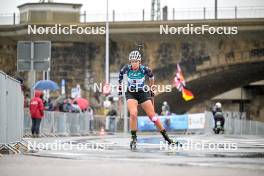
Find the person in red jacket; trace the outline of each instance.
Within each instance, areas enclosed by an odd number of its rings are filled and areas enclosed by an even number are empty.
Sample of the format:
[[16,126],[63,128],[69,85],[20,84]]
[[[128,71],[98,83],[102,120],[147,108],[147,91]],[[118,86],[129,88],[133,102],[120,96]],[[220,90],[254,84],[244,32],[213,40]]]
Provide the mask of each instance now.
[[43,95],[44,94],[40,91],[36,90],[35,93],[35,97],[31,99],[30,104],[30,112],[32,120],[32,126],[31,130],[33,138],[34,137],[39,137],[39,130],[42,117],[43,119],[44,113],[44,107],[43,100],[41,98]]

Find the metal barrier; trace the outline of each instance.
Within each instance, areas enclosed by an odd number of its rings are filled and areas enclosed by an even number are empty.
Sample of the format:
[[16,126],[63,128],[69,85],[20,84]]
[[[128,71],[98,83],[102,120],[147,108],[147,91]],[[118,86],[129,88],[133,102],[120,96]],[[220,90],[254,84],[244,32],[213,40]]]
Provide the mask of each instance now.
[[80,134],[80,123],[78,122],[80,122],[79,118],[80,120],[80,115],[78,112],[77,114],[73,113],[67,113],[67,119],[66,124],[67,122],[66,126],[68,134],[70,134],[72,136],[79,136]]
[[[264,124],[263,122],[248,120],[246,120],[246,116],[245,113],[240,114],[239,112],[224,112],[225,122],[224,128],[225,130],[225,134],[240,135],[264,135]],[[211,112],[206,111],[205,113],[206,123],[204,131],[206,133],[213,133],[214,121],[213,116]]]
[[[185,133],[185,132],[189,133],[212,134],[215,132],[213,131],[214,125],[214,120],[212,112],[207,111],[203,113],[194,114],[178,115],[173,115],[165,117],[166,116],[159,116],[160,119],[167,131],[176,131]],[[264,135],[264,123],[262,122],[254,121],[250,120],[246,120],[246,114],[238,112],[231,112],[227,111],[223,113],[225,118],[225,123],[224,127],[225,131],[225,134],[240,135]],[[156,131],[156,127],[154,125],[147,116],[138,116],[138,127],[139,131]],[[169,119],[169,123],[166,123],[166,119]]]
[[[44,116],[41,123],[41,127],[40,134],[43,136],[76,136],[87,135],[91,132],[90,127],[90,120],[89,113],[68,113],[53,111],[45,111]],[[160,118],[165,127],[168,131],[172,131],[192,133],[209,134],[213,134],[214,121],[212,113],[208,111],[197,114],[175,115],[164,117],[166,116],[160,116]],[[238,112],[224,112],[225,120],[225,134],[244,135],[264,135],[264,123],[255,121],[246,120],[245,115]],[[110,125],[110,116],[108,119],[103,116],[95,116],[93,125],[95,126],[92,128],[98,131],[103,127],[109,127],[108,131],[114,132],[118,131],[123,131],[123,120],[117,117],[112,124],[114,127]],[[143,132],[146,131],[157,131],[155,125],[151,122],[147,116],[138,116],[138,130]],[[24,135],[26,136],[30,135],[31,121],[28,110],[29,109],[25,109],[24,124]]]
[[[73,136],[88,135],[90,132],[90,120],[89,113],[83,112],[85,113],[69,113],[53,111],[44,111],[44,116],[41,121],[40,130],[40,135],[43,136]],[[31,118],[29,114],[29,110],[25,108],[24,125],[24,136],[31,136],[31,124],[32,126]],[[99,124],[101,123],[96,122]],[[99,129],[99,126],[98,128],[95,129]]]
[[90,128],[90,121],[88,117],[88,114],[86,113],[83,113],[79,114],[80,118],[79,119],[80,127],[79,131],[80,129],[80,134],[83,135],[88,135],[91,129]]
[[23,138],[23,128],[24,120],[23,122],[24,113],[23,109],[24,103],[23,99],[24,99],[20,84],[20,82],[0,71],[0,151],[11,151],[14,153],[20,153],[19,148],[21,146],[25,147],[27,146],[23,144],[22,136]]
[[54,126],[54,113],[52,113],[48,111],[46,111],[45,114],[45,118],[43,119],[42,120],[41,124],[40,129],[45,136],[53,136],[54,132],[53,134]]
[[115,132],[117,129],[117,117],[115,116],[106,116],[105,129],[110,131],[111,132]]
[[31,129],[32,123],[30,116],[29,109],[24,109],[24,136],[30,136],[31,133]]
[[54,127],[55,129],[53,130],[55,135],[60,136],[67,136],[66,126],[66,122],[67,118],[66,117],[66,113],[56,112],[54,112]]

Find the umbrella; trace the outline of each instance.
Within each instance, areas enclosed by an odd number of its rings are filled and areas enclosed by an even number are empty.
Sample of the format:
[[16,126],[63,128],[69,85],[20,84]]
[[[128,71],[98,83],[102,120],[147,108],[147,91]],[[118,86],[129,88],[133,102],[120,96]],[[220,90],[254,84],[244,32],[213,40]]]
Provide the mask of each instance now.
[[78,105],[79,105],[80,109],[83,110],[88,109],[89,103],[87,99],[83,98],[79,98],[76,100]]
[[50,80],[41,80],[37,82],[33,87],[34,89],[41,90],[58,90],[59,88],[59,86],[54,81]]

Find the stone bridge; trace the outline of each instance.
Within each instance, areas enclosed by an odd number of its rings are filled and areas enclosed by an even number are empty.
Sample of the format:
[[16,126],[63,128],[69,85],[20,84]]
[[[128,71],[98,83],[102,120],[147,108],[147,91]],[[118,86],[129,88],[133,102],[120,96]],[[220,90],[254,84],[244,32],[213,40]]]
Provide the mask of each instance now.
[[[184,112],[196,104],[202,102],[231,89],[256,81],[264,79],[264,19],[234,19],[226,20],[196,20],[140,22],[114,22],[110,23],[110,72],[118,72],[121,66],[128,62],[128,55],[131,50],[137,48],[136,43],[144,43],[144,63],[153,69],[158,84],[172,84],[176,68],[176,64],[180,63],[187,81],[187,87],[195,94],[195,100],[188,102],[184,102],[175,88],[172,92],[157,95],[156,100],[156,108],[159,112],[162,101],[166,100],[172,107],[171,109],[176,112]],[[91,75],[93,75],[93,80],[99,82],[104,80],[104,68],[105,46],[104,35],[81,35],[77,34],[69,35],[27,35],[27,24],[19,25],[0,26],[0,69],[12,75],[16,75],[16,47],[17,41],[24,40],[48,40],[52,41],[52,52],[51,79],[59,83],[62,79],[66,79],[68,94],[70,88],[80,83],[86,97],[89,92],[87,89]],[[160,34],[160,25],[167,25],[175,27],[183,27],[189,24],[193,24],[193,26],[209,25],[212,27],[230,27],[235,26],[238,30],[237,34],[226,35],[205,33],[204,35],[192,34],[188,35],[182,34],[181,35],[173,34],[168,35]],[[76,25],[85,27],[90,26],[95,26],[99,27],[105,25],[102,23],[83,23]],[[55,24],[36,24],[42,26],[51,26]],[[40,78],[42,73],[38,73]]]

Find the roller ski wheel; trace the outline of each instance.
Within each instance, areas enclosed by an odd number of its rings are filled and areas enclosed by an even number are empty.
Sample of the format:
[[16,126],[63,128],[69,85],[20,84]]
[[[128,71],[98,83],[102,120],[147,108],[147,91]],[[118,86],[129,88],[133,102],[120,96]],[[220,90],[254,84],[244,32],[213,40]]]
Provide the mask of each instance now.
[[130,143],[130,149],[132,150],[136,150],[136,146],[137,142],[136,140],[132,140]]
[[177,141],[172,141],[174,142],[169,143],[169,145],[176,145],[178,147],[182,147],[182,144],[181,143]]

